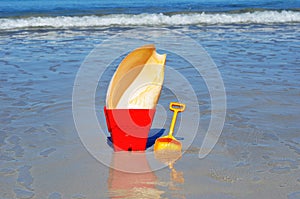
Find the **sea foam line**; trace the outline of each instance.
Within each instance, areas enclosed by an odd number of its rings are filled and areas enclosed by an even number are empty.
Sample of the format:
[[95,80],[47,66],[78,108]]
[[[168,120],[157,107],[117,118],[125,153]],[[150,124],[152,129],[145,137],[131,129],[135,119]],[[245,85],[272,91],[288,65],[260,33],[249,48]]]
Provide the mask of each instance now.
[[0,18],[0,29],[4,30],[9,29],[36,28],[50,27],[55,28],[87,27],[127,26],[162,26],[185,25],[210,24],[233,24],[256,23],[279,23],[300,22],[300,12],[292,11],[255,11],[257,12],[235,13],[193,13],[169,15],[161,14],[141,14],[137,15],[123,14],[115,14],[100,16],[68,16],[46,17],[12,18]]

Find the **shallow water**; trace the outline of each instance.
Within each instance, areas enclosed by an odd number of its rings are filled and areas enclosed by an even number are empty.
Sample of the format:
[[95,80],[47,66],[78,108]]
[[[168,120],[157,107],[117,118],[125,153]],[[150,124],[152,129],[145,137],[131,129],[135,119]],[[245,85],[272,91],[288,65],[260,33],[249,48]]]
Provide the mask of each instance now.
[[[0,37],[1,53],[0,100],[0,152],[0,193],[2,198],[113,198],[119,196],[123,198],[251,198],[298,198],[300,190],[300,179],[299,172],[300,154],[299,113],[300,102],[299,33],[300,25],[296,24],[263,25],[257,24],[232,25],[180,26],[171,28],[188,35],[201,44],[214,60],[220,71],[225,85],[227,100],[227,112],[225,125],[220,138],[214,150],[204,159],[198,159],[198,152],[210,119],[210,99],[206,86],[199,74],[195,76],[193,72],[184,62],[174,55],[170,54],[167,62],[190,79],[199,100],[201,114],[200,121],[201,127],[192,145],[181,158],[174,163],[174,169],[166,168],[153,172],[149,169],[149,173],[139,175],[122,173],[109,168],[100,163],[89,154],[81,143],[73,122],[72,109],[72,90],[77,71],[85,58],[93,48],[110,36],[125,30],[125,28],[63,29],[33,29],[1,32]],[[96,105],[99,119],[103,119],[102,110],[104,103],[105,91],[110,77],[109,75],[99,83]],[[165,108],[173,96],[164,88],[159,104]],[[170,123],[171,113],[161,111],[155,117],[168,116],[167,122],[161,124],[167,129]],[[111,75],[116,65],[112,65],[106,72]],[[148,164],[145,157],[136,163]],[[111,164],[119,159],[113,154]]]

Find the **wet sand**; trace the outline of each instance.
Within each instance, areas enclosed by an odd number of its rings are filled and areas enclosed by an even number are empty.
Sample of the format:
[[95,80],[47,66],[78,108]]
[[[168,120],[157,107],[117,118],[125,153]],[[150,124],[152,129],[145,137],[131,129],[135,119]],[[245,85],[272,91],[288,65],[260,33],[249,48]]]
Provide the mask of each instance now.
[[[72,89],[76,73],[83,60],[94,47],[106,38],[122,29],[23,31],[9,32],[0,35],[1,41],[0,112],[0,198],[47,198],[51,199],[70,198],[146,198],[283,198],[295,199],[300,197],[300,181],[299,168],[300,158],[299,109],[300,105],[299,52],[299,24],[285,26],[235,26],[177,27],[177,31],[182,31],[195,39],[205,48],[215,61],[223,77],[227,96],[227,112],[225,125],[218,143],[210,154],[205,159],[199,159],[198,154],[210,117],[210,101],[206,86],[200,76],[194,77],[192,71],[182,66],[182,61],[171,54],[168,63],[192,79],[199,101],[201,113],[199,131],[192,145],[173,166],[175,171],[167,167],[157,171],[152,171],[149,161],[149,174],[123,174],[100,163],[90,155],[81,142],[75,128],[72,113]],[[99,120],[104,123],[103,109],[105,94],[100,92],[105,90],[109,82],[109,76],[100,83],[97,95],[97,108]],[[159,102],[164,108],[173,96],[165,89]],[[171,112],[160,112],[156,117],[165,114],[168,118],[164,125],[167,130],[170,123]],[[111,165],[117,159],[111,149]],[[113,74],[113,66],[107,73]]]

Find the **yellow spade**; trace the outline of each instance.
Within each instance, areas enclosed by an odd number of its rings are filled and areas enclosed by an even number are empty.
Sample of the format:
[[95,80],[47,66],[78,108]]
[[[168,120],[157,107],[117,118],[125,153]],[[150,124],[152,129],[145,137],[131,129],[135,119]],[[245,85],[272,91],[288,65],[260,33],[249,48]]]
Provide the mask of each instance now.
[[174,112],[170,128],[169,134],[166,136],[156,139],[154,146],[154,151],[163,150],[176,150],[181,151],[182,147],[181,143],[173,136],[174,129],[178,112],[183,112],[185,109],[185,104],[175,102],[171,102],[169,107],[170,109],[170,110],[174,111]]

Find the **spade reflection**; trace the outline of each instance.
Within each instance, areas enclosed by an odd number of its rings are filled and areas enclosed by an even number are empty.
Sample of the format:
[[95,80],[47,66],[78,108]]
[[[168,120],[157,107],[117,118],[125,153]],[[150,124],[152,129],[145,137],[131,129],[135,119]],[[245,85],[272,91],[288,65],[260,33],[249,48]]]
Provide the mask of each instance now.
[[111,198],[160,198],[164,191],[161,191],[156,188],[156,184],[157,178],[154,173],[151,169],[148,163],[145,152],[132,152],[122,151],[120,152],[114,152],[112,159],[111,166],[109,172],[108,184],[109,196]]
[[184,182],[184,177],[183,172],[176,171],[176,170],[174,167],[175,162],[181,158],[182,154],[183,153],[179,150],[159,150],[154,152],[155,158],[161,162],[167,165],[171,171],[170,174],[170,178],[169,189],[172,190],[180,190],[180,186],[178,186],[178,183],[183,184]]

